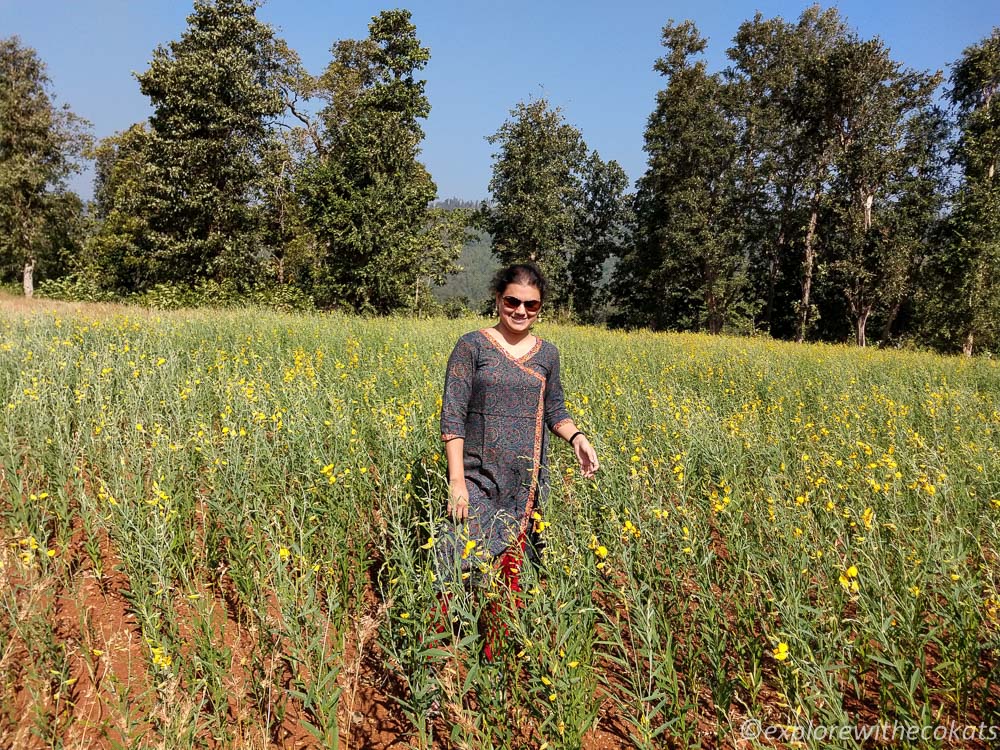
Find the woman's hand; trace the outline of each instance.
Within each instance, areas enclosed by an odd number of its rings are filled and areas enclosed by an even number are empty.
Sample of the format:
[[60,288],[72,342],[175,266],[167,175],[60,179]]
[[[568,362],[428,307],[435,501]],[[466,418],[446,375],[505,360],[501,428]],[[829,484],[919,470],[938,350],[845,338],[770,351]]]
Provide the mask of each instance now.
[[582,475],[587,478],[593,478],[596,472],[599,468],[599,464],[596,453],[586,436],[581,434],[578,438],[573,441],[573,446],[580,468]]
[[449,483],[449,490],[448,513],[456,522],[465,521],[468,517],[468,512],[469,498],[468,491],[464,478],[461,482],[455,481]]

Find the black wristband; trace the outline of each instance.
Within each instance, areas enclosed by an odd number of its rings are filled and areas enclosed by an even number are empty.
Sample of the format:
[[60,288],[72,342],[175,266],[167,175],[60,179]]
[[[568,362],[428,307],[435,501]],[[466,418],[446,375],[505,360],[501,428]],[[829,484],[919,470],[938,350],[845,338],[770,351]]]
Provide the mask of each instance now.
[[573,442],[576,437],[585,434],[581,431],[578,431],[572,435],[568,440],[569,444],[573,446]]

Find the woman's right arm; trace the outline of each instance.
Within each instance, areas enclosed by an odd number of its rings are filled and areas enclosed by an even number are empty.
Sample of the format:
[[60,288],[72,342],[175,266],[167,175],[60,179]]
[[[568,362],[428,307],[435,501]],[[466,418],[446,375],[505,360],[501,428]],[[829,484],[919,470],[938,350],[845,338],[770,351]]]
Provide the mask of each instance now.
[[445,448],[448,468],[449,492],[448,512],[456,521],[462,521],[467,518],[469,497],[464,472],[464,438],[456,437],[446,441]]
[[441,434],[444,441],[448,467],[449,491],[448,511],[457,521],[466,520],[468,513],[468,494],[464,473],[464,445],[466,416],[472,393],[476,352],[468,340],[460,339],[449,359],[446,371],[441,411]]

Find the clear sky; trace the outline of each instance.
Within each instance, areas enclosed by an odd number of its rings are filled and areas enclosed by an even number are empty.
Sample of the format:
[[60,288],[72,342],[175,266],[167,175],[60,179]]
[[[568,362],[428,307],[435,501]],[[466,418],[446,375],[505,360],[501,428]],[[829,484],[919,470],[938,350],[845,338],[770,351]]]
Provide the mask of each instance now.
[[[643,130],[662,80],[651,68],[660,51],[660,29],[670,19],[692,19],[709,42],[707,61],[713,71],[725,66],[725,52],[739,24],[759,10],[767,17],[797,18],[807,3],[788,0],[731,1],[707,0],[619,0],[615,2],[587,0],[418,0],[396,4],[353,0],[269,0],[258,13],[296,50],[311,73],[320,73],[330,60],[329,48],[336,39],[366,37],[368,20],[382,9],[402,6],[411,10],[419,38],[433,55],[425,73],[432,112],[425,125],[424,161],[438,185],[439,197],[484,198],[488,192],[492,149],[484,137],[496,131],[517,101],[544,94],[606,159],[618,160],[633,181],[644,171]],[[0,36],[18,35],[45,60],[57,99],[91,122],[95,136],[104,137],[146,118],[151,110],[132,73],[146,71],[154,46],[179,38],[193,3],[188,0],[0,0]],[[837,5],[849,24],[864,37],[881,36],[898,61],[917,69],[946,70],[967,46],[985,38],[1000,21],[999,0],[847,0]],[[91,195],[91,176],[85,173],[72,183],[85,198]]]

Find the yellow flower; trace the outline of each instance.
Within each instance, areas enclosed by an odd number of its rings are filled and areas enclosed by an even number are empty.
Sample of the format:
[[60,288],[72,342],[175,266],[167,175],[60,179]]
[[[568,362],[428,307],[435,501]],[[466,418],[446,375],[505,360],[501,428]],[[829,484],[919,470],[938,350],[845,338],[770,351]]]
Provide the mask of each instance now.
[[779,642],[776,647],[771,651],[776,660],[781,661],[785,661],[789,656],[789,648],[787,643],[783,642]]
[[859,573],[857,568],[855,565],[851,565],[846,571],[839,576],[839,583],[848,593],[858,593],[859,589],[859,585],[857,580]]
[[473,539],[466,542],[464,550],[462,554],[462,559],[467,559],[470,553],[476,548],[476,543]]
[[164,670],[168,670],[172,664],[172,658],[162,647],[151,647],[152,660],[154,665]]
[[431,536],[425,544],[420,546],[423,549],[428,550],[432,548],[436,542],[436,537]]
[[599,545],[595,550],[595,554],[602,559],[606,558],[608,554],[607,548],[603,545]]
[[285,560],[289,559],[290,555],[290,550],[284,546],[279,549],[279,556],[281,560]]

